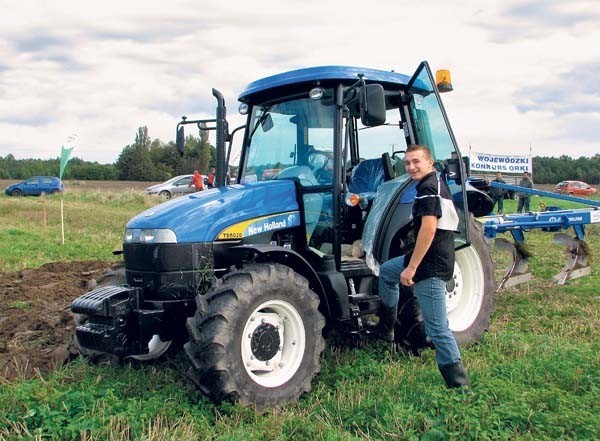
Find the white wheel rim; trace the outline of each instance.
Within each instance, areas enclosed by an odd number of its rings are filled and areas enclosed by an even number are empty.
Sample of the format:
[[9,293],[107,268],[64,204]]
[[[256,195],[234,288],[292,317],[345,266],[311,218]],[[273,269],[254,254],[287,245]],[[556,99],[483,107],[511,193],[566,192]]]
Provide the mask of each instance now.
[[295,307],[289,303],[281,300],[272,300],[263,303],[252,312],[244,328],[241,345],[242,360],[247,374],[258,384],[264,387],[273,388],[284,384],[291,379],[298,369],[302,361],[305,349],[306,338],[304,326],[302,319]]
[[484,296],[484,279],[483,266],[478,254],[472,246],[457,251],[456,256],[453,278],[446,286],[446,304],[450,329],[454,332],[459,332],[469,328],[474,322],[479,314]]
[[162,341],[159,336],[160,335],[155,334],[148,343],[149,352],[146,354],[131,355],[130,358],[141,361],[146,361],[155,359],[163,355],[169,348],[171,346],[172,340]]

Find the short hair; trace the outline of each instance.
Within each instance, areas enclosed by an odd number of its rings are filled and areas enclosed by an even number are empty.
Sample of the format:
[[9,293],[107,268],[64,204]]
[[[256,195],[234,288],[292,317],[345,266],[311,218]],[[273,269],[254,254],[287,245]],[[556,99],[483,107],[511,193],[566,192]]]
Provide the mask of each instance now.
[[431,151],[428,146],[421,144],[412,144],[407,147],[406,153],[417,151],[422,151],[427,159],[433,159],[431,152]]

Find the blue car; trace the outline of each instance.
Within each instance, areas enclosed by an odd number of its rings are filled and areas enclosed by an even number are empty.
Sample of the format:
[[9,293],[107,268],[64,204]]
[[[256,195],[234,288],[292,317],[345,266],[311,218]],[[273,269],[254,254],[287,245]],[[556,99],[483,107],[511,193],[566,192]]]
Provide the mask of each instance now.
[[5,193],[10,196],[27,196],[29,195],[38,196],[42,194],[55,194],[63,191],[64,187],[62,182],[58,177],[42,176],[35,176],[21,182],[10,185],[6,188]]

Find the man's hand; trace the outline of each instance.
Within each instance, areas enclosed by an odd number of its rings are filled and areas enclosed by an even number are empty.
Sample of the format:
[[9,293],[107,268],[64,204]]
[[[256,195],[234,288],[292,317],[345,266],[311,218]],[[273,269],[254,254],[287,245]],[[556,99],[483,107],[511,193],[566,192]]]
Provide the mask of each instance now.
[[413,278],[417,268],[413,268],[409,266],[403,270],[400,276],[400,281],[402,285],[407,286],[413,286],[414,284]]

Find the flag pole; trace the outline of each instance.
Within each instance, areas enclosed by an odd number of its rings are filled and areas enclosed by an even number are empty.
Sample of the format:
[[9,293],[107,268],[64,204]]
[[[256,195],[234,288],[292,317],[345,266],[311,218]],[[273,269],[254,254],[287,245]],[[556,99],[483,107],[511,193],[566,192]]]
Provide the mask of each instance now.
[[532,150],[532,146],[530,141],[529,145],[530,155],[529,157],[531,162],[531,178],[533,181],[533,163]]
[[61,225],[61,233],[62,245],[66,244],[65,243],[64,224],[64,209],[63,200],[61,196],[60,205]]
[[[71,134],[67,139],[65,144],[70,147],[65,148],[64,144],[61,149],[61,154],[59,175],[59,179],[62,180],[65,169],[70,158],[71,153],[75,146],[77,138],[77,134]],[[61,229],[61,242],[64,246],[65,243],[64,222],[64,197],[61,193],[60,207]]]

